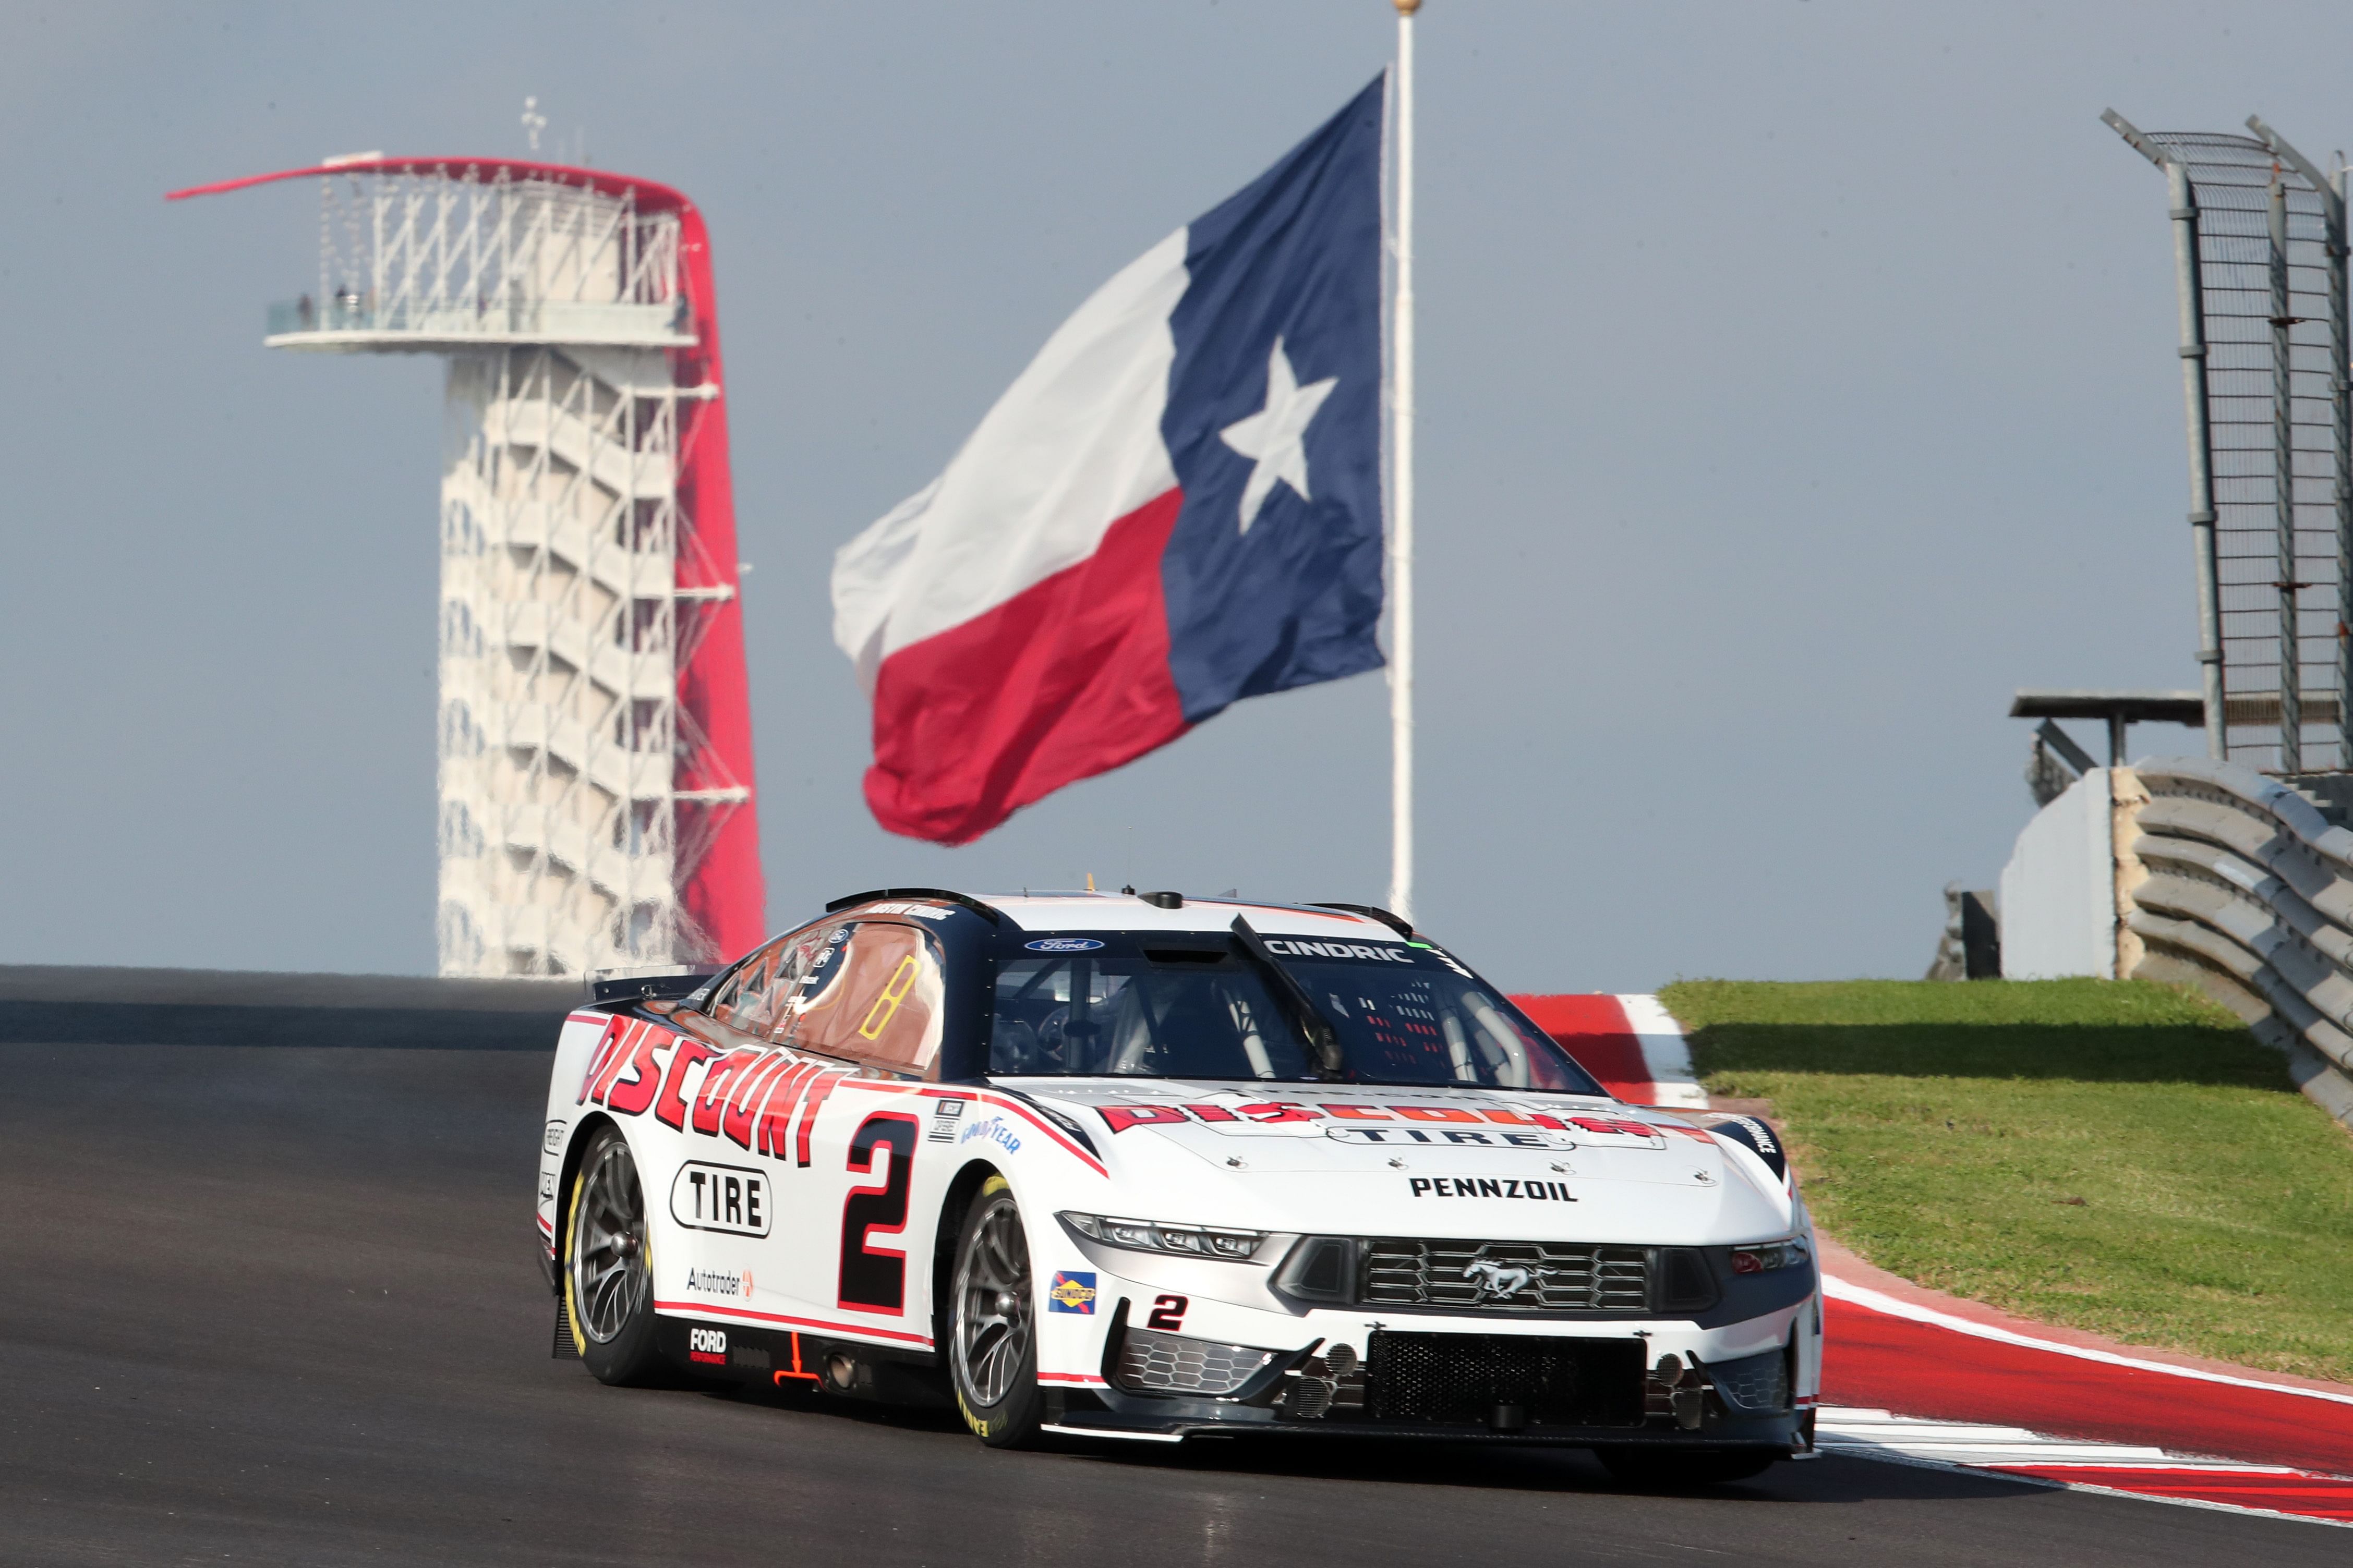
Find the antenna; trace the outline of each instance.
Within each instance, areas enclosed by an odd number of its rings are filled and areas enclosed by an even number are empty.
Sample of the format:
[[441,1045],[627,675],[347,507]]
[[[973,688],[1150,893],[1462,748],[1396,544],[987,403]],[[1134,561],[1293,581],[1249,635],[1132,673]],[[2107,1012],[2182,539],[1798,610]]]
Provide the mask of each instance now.
[[548,122],[546,117],[537,112],[537,100],[535,96],[526,96],[521,122],[526,130],[528,141],[528,150],[534,154],[539,151],[541,133]]

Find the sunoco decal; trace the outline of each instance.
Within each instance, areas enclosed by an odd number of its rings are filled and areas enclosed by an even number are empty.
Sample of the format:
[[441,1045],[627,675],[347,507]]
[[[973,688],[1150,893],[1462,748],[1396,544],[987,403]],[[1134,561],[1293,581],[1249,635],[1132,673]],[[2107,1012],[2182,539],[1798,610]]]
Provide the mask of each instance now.
[[1047,1293],[1050,1312],[1092,1315],[1098,1292],[1096,1273],[1082,1271],[1057,1271]]

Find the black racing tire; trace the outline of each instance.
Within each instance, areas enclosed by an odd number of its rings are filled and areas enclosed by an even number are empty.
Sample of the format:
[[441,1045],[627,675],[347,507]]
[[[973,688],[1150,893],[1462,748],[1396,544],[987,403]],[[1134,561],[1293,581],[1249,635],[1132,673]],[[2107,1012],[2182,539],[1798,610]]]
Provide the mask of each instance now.
[[596,1131],[578,1166],[566,1208],[564,1279],[567,1314],[576,1349],[590,1372],[603,1383],[618,1386],[657,1382],[662,1364],[656,1346],[651,1261],[643,1191],[627,1140],[609,1125]]
[[1753,1479],[1785,1456],[1770,1448],[1693,1449],[1630,1446],[1596,1447],[1595,1455],[1619,1483],[1641,1489],[1673,1490],[1717,1486]]
[[1018,1207],[1005,1178],[994,1175],[986,1182],[965,1217],[956,1251],[948,1322],[950,1374],[958,1408],[972,1433],[986,1446],[1005,1449],[1030,1446],[1039,1439],[1045,1405],[1037,1376],[1034,1276]]

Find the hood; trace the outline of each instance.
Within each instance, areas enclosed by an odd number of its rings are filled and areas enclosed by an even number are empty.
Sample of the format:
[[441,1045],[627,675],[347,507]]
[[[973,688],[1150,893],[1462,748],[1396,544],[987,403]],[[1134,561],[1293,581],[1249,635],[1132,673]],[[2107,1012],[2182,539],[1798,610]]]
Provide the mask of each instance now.
[[1511,1237],[1662,1245],[1705,1245],[1786,1235],[1796,1221],[1793,1194],[1741,1129],[1724,1138],[1703,1123],[1718,1119],[1634,1110],[1614,1100],[1471,1087],[1275,1086],[1261,1082],[1021,1079],[1019,1089],[1078,1120],[1102,1152],[1129,1217],[1306,1233]]

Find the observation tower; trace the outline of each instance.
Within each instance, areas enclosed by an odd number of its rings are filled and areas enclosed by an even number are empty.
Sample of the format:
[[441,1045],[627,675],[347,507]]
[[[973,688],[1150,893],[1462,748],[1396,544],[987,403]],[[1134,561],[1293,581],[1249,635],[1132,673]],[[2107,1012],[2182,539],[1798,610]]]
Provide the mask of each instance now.
[[691,961],[747,950],[765,934],[724,397],[710,250],[702,213],[672,187],[577,167],[494,159],[394,158],[370,153],[172,193],[176,200],[300,178],[320,183],[321,233],[316,290],[269,308],[267,347],[315,353],[440,354],[448,360],[440,506],[438,967],[444,975],[573,974],[601,968]]

